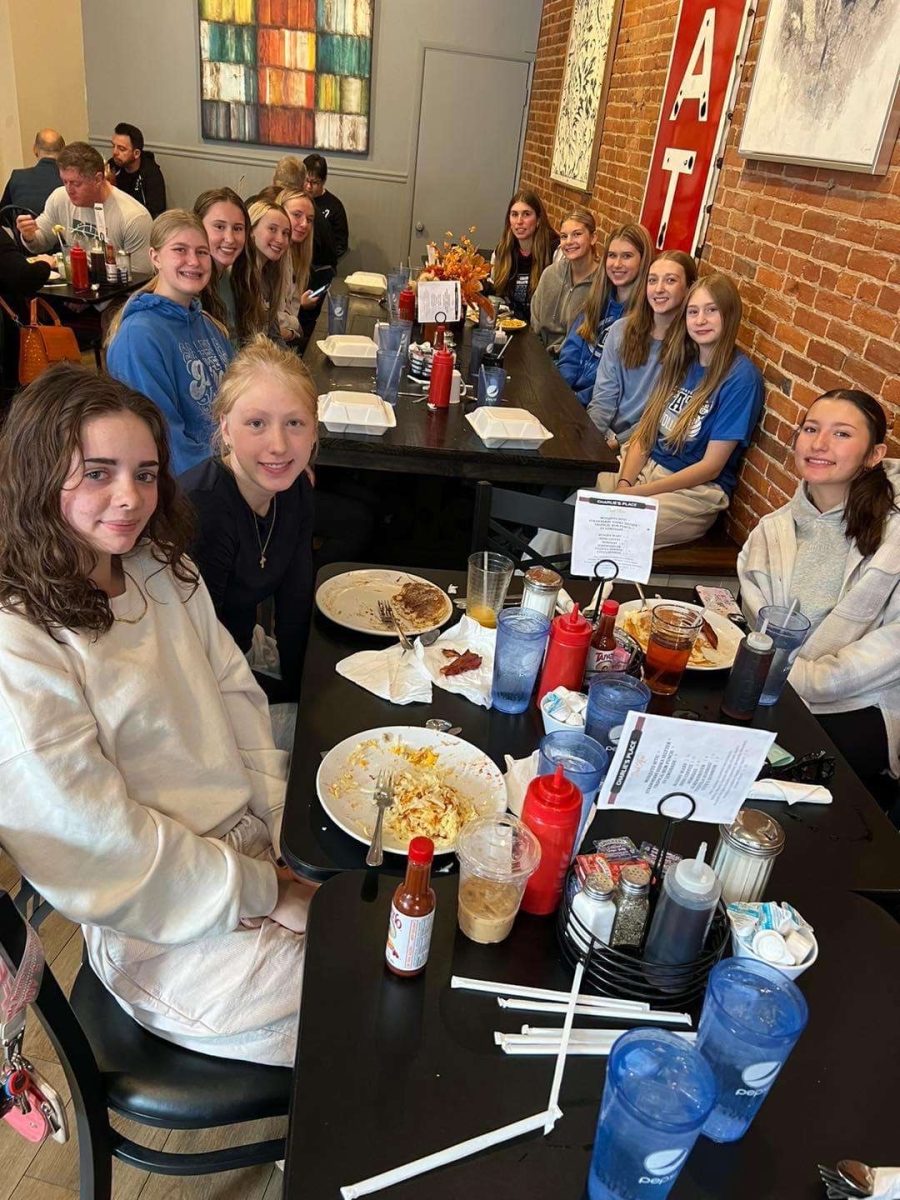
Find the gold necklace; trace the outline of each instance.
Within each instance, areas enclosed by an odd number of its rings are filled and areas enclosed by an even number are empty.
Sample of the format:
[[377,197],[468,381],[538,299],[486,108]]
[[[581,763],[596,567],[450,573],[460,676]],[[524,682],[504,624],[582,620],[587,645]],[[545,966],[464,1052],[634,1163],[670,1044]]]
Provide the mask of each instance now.
[[266,564],[266,552],[273,533],[277,512],[277,497],[273,497],[272,504],[272,521],[264,544],[260,538],[258,523],[254,513],[254,527],[260,552],[259,563],[260,569],[264,569]]

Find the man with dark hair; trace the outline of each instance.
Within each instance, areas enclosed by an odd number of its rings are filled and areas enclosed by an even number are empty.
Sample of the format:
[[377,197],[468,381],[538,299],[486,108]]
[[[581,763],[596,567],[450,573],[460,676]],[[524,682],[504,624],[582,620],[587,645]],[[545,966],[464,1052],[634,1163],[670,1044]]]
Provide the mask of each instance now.
[[108,239],[116,248],[131,253],[133,271],[150,273],[148,249],[152,219],[147,209],[132,197],[111,186],[104,175],[104,161],[99,152],[88,143],[74,142],[60,152],[58,163],[62,185],[52,192],[38,218],[18,216],[16,226],[24,242],[34,251],[57,249],[59,244],[54,227],[60,227],[64,238],[70,243],[75,235],[90,240],[97,235],[94,204],[103,205]]
[[56,130],[48,128],[37,132],[32,150],[37,161],[34,166],[13,170],[0,199],[0,208],[10,205],[29,209],[36,213],[41,212],[51,192],[60,186],[60,182],[57,161],[58,154],[65,148],[65,140]]
[[339,259],[347,252],[349,239],[348,221],[344,206],[340,200],[325,188],[327,176],[327,163],[322,155],[313,152],[304,159],[307,174],[305,186],[308,195],[312,198],[318,212],[324,217],[331,229],[337,255]]
[[122,122],[116,125],[114,134],[111,140],[112,154],[107,163],[106,175],[108,182],[135,199],[145,207],[154,218],[166,209],[166,190],[163,176],[152,152],[144,149],[144,138],[140,129],[132,124]]

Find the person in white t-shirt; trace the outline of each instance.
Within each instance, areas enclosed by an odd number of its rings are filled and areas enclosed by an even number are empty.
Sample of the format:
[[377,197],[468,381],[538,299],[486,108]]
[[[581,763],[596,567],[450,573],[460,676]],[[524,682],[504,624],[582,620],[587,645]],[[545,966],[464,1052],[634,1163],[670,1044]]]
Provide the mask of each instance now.
[[108,240],[118,249],[131,254],[132,271],[149,274],[151,270],[148,252],[150,230],[153,218],[145,207],[126,193],[112,186],[105,177],[105,166],[101,154],[87,143],[73,142],[61,151],[57,160],[62,185],[50,193],[42,213],[35,218],[26,215],[18,216],[16,223],[20,235],[30,248],[41,251],[60,248],[54,226],[62,226],[64,239],[70,244],[76,235],[89,240],[97,234],[95,204],[103,205]]
[[15,398],[0,439],[0,845],[27,879],[66,917],[82,923],[91,966],[122,1007],[156,1035],[202,1053],[288,1066],[294,1061],[307,910],[314,891],[277,864],[288,755],[273,746],[266,699],[229,632],[218,622],[209,594],[184,550],[191,532],[186,502],[171,477],[164,420],[150,400],[119,382],[67,364],[51,368]]

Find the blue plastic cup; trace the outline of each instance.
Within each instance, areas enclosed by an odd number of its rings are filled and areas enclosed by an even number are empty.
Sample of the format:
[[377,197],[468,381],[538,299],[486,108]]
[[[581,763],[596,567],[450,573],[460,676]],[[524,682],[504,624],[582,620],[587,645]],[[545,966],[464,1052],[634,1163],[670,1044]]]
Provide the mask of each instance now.
[[404,357],[400,350],[378,349],[376,353],[376,370],[375,393],[385,401],[391,404],[396,404],[398,396],[399,383]]
[[483,356],[493,343],[494,337],[493,330],[485,328],[477,328],[472,332],[469,350],[468,377],[475,382],[478,378]]
[[498,315],[499,298],[494,297],[488,297],[493,306],[493,312],[491,316],[484,308],[479,307],[478,314],[478,328],[484,330],[489,330],[493,332],[496,326]]
[[498,613],[492,686],[492,707],[502,712],[516,714],[526,711],[533,693],[550,629],[550,618],[532,609],[508,608]]
[[717,1142],[735,1141],[745,1134],[807,1023],[808,1008],[802,993],[793,982],[770,965],[743,957],[722,960],[711,971],[698,1030],[696,1047],[709,1064],[716,1080],[718,1098],[702,1128],[704,1135]]
[[780,698],[794,660],[810,631],[810,620],[797,609],[788,617],[789,607],[772,605],[761,608],[757,618],[757,630],[761,629],[764,621],[768,622],[766,632],[773,639],[775,651],[759,702],[762,705],[774,705]]
[[399,351],[403,356],[407,354],[411,338],[412,322],[396,320],[388,324],[382,324],[379,328],[378,337],[379,349],[391,351]]
[[610,1052],[588,1180],[588,1200],[661,1200],[669,1194],[716,1099],[716,1083],[710,1067],[693,1047],[675,1034],[653,1028],[634,1029],[617,1039]]
[[623,724],[629,711],[646,712],[652,694],[646,684],[625,673],[615,672],[601,672],[594,677],[589,686],[588,702],[586,714],[585,732],[605,749],[611,758],[615,754],[621,734]]
[[564,775],[582,792],[583,800],[581,827],[584,823],[595,800],[601,783],[608,769],[609,757],[605,749],[593,738],[579,730],[553,731],[544,736],[540,744],[538,775],[553,775],[558,764],[563,766]]
[[479,405],[491,406],[500,405],[506,380],[506,374],[504,366],[486,366],[483,362],[478,373],[477,396]]
[[333,294],[328,292],[328,335],[341,335],[346,333],[349,308],[349,297],[345,294]]
[[389,314],[394,318],[397,313],[397,304],[399,295],[407,285],[409,273],[405,268],[390,272],[387,278],[387,302]]

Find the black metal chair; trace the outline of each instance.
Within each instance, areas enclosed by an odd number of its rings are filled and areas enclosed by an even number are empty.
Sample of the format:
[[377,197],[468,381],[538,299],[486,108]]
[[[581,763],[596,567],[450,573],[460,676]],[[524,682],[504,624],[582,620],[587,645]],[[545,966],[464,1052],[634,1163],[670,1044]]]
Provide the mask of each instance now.
[[524,571],[535,566],[543,566],[555,570],[566,578],[571,578],[571,552],[547,556],[535,552],[529,544],[538,528],[572,536],[575,507],[562,501],[496,487],[482,480],[477,484],[471,546],[471,553],[487,550],[497,551],[511,558],[517,568]]
[[[156,1037],[131,1020],[84,961],[68,1001],[48,967],[33,1007],[58,1055],[72,1095],[78,1134],[81,1200],[109,1200],[113,1156],[147,1172],[169,1175],[201,1175],[272,1162],[284,1158],[284,1139],[273,1139],[201,1153],[169,1153],[144,1147],[115,1130],[109,1122],[109,1110],[147,1126],[180,1130],[209,1129],[288,1114],[292,1070],[197,1054]],[[6,891],[0,891],[0,954],[16,969],[26,944],[23,911],[33,893],[27,883],[15,901]]]

